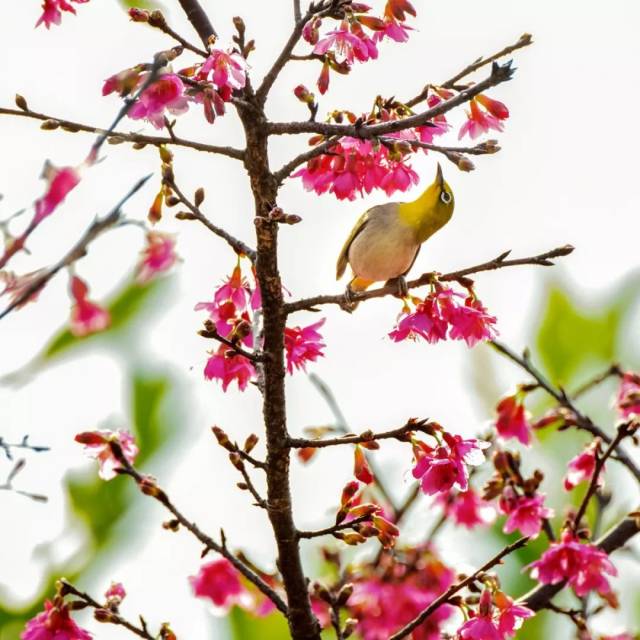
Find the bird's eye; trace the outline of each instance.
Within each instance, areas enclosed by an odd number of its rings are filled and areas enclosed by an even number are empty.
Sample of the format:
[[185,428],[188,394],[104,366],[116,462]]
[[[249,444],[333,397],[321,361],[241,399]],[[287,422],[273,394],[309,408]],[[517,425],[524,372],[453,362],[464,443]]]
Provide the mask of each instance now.
[[440,197],[440,199],[443,203],[448,204],[452,201],[452,198],[451,194],[446,191],[442,191]]

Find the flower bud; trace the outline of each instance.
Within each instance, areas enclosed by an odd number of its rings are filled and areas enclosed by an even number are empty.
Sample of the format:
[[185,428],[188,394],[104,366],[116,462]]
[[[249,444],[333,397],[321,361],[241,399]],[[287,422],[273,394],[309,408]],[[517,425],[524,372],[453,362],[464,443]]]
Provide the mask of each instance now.
[[259,440],[258,436],[252,433],[246,438],[243,449],[246,453],[250,453],[255,447]]
[[143,494],[148,495],[152,497],[162,499],[166,499],[166,496],[162,490],[158,486],[156,480],[152,477],[147,475],[142,477],[138,484],[140,489]]
[[129,17],[132,21],[137,22],[149,22],[150,12],[146,10],[133,7],[128,10]]
[[313,593],[319,598],[328,603],[332,605],[333,599],[329,591],[325,586],[318,582],[314,582],[312,586]]
[[457,164],[458,168],[462,171],[469,172],[474,170],[475,166],[473,162],[467,157],[461,154],[458,160],[457,159]]
[[148,21],[151,26],[158,27],[165,27],[167,23],[165,18],[161,11],[155,10],[150,13],[148,17]]
[[364,542],[368,539],[359,533],[355,532],[347,532],[345,533],[341,532],[337,532],[333,534],[337,538],[343,540],[347,544],[351,546],[355,546]]
[[236,450],[234,445],[231,443],[229,438],[224,430],[217,426],[213,426],[211,429],[218,442],[218,444],[229,451],[233,452]]
[[196,207],[199,207],[203,202],[205,198],[205,192],[204,188],[200,187],[195,191],[194,196],[194,202]]
[[60,122],[54,119],[48,119],[44,121],[43,121],[41,125],[40,126],[41,129],[46,130],[54,130],[60,127]]
[[172,519],[162,523],[162,527],[166,530],[176,532],[178,531],[180,526],[180,522],[176,519]]
[[26,99],[21,95],[20,94],[16,94],[15,99],[15,103],[18,108],[24,111],[29,111]]
[[98,622],[107,623],[112,623],[118,621],[118,616],[113,613],[107,609],[99,608],[94,610],[94,617]]
[[340,590],[336,598],[336,605],[339,607],[345,605],[351,596],[354,590],[354,585],[350,583],[346,583]]
[[240,470],[244,470],[244,464],[240,455],[236,452],[233,452],[229,454],[229,459],[232,464],[236,469]]
[[349,618],[345,621],[342,633],[343,638],[349,638],[353,634],[357,627],[358,621],[353,618]]

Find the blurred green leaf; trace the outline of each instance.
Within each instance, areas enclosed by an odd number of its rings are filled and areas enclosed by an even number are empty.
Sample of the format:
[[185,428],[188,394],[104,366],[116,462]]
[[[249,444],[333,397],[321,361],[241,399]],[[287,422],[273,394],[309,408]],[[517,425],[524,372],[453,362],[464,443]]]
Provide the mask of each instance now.
[[287,640],[289,637],[288,626],[283,616],[279,613],[275,613],[265,617],[256,617],[249,614],[235,606],[230,613],[228,619],[233,638],[239,640],[246,640],[254,638],[262,640]]
[[154,2],[150,0],[119,0],[122,5],[126,8],[155,9],[159,9],[161,5],[157,2]]

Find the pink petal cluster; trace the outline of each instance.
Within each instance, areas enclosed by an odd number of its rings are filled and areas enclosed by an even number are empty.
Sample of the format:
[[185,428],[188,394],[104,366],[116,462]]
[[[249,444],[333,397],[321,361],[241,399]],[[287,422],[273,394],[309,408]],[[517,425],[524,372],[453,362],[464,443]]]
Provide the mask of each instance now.
[[358,22],[353,21],[350,25],[345,19],[337,29],[331,31],[318,41],[313,50],[313,54],[324,56],[327,52],[331,51],[339,62],[338,58],[350,65],[355,61],[364,62],[378,57],[378,51],[375,42],[363,30]]
[[509,117],[509,112],[506,106],[501,102],[491,99],[481,94],[470,100],[470,112],[467,112],[467,119],[459,131],[458,139],[462,139],[467,134],[473,139],[490,130],[503,131],[503,121]]
[[438,503],[442,505],[445,515],[456,524],[465,527],[470,530],[478,526],[489,524],[495,519],[495,511],[491,504],[481,498],[473,488],[469,487],[466,491],[453,492],[449,493],[439,493],[436,499]]
[[306,370],[306,362],[314,362],[320,357],[324,356],[322,349],[326,346],[322,341],[322,337],[318,330],[325,322],[325,318],[318,322],[303,328],[299,327],[285,327],[284,334],[285,350],[287,366],[287,371],[292,375],[294,368]]
[[[455,578],[455,573],[443,564],[427,549],[419,549],[415,551],[417,557],[410,565],[397,560],[383,575],[372,571],[370,576],[365,570],[355,577],[353,594],[349,599],[347,605],[350,616],[358,620],[357,631],[362,640],[385,640],[414,618],[449,587]],[[412,640],[440,640],[442,632],[441,626],[454,612],[453,606],[445,605],[440,607],[419,626],[411,634]]]
[[[39,269],[39,270],[21,275],[17,275],[9,271],[0,271],[0,281],[4,282],[4,289],[0,292],[0,296],[7,295],[10,297],[10,305],[22,298],[36,283],[39,278],[44,275],[46,269]],[[19,304],[17,308],[20,308],[29,303],[36,301],[42,289],[42,287],[33,291],[26,300]]]
[[606,575],[617,576],[617,571],[606,553],[597,546],[587,543],[580,543],[571,531],[565,529],[559,542],[552,543],[547,551],[542,555],[540,559],[527,566],[531,571],[531,577],[543,584],[555,584],[566,581],[573,589],[577,596],[581,597],[594,590],[606,598],[612,591]]
[[478,299],[472,295],[465,298],[461,305],[459,301],[465,297],[451,289],[440,286],[423,300],[413,299],[417,303],[413,313],[407,306],[402,312],[394,330],[388,334],[395,342],[421,337],[431,344],[447,339],[464,340],[470,348],[482,340],[491,340],[498,334],[495,328],[496,318],[490,315]]
[[[595,471],[597,456],[600,446],[599,441],[594,441],[587,446],[581,453],[576,456],[569,462],[567,472],[564,479],[564,486],[565,490],[570,491],[579,484],[586,481],[590,482]],[[604,482],[603,474],[605,469],[603,465],[597,482],[599,487],[603,486]]]
[[412,4],[407,0],[388,0],[385,9],[383,27],[377,29],[373,37],[376,42],[380,41],[385,37],[398,42],[403,43],[407,41],[409,37],[409,31],[413,30],[411,26],[405,25],[406,13],[416,17],[416,11]]
[[109,312],[107,310],[88,299],[88,287],[86,283],[77,276],[73,276],[71,280],[70,289],[71,296],[74,303],[71,310],[70,323],[70,330],[73,335],[79,337],[83,337],[106,329],[110,324],[111,320]]
[[69,2],[73,2],[78,4],[87,2],[90,0],[43,0],[42,8],[43,12],[41,16],[38,20],[35,26],[37,27],[43,23],[48,30],[52,24],[59,25],[61,21],[61,12],[63,11],[75,14],[76,12],[74,6]]
[[358,194],[370,193],[375,189],[382,189],[388,196],[398,191],[405,191],[419,182],[418,175],[406,162],[402,157],[392,157],[388,148],[383,145],[378,145],[371,141],[346,137],[330,149],[329,153],[318,156],[308,161],[306,166],[295,173],[292,177],[301,177],[305,189],[319,194],[332,193],[340,200],[354,200]]
[[518,529],[523,536],[537,537],[542,529],[543,519],[551,518],[554,514],[553,510],[544,506],[545,494],[519,495],[508,485],[503,492],[498,503],[500,511],[507,516],[503,531],[508,534]]
[[229,347],[223,344],[208,359],[204,369],[204,375],[206,379],[211,380],[215,379],[221,381],[223,391],[226,392],[230,384],[235,380],[240,391],[244,391],[250,381],[254,379],[256,375],[256,370],[250,360],[243,356],[237,354]]
[[51,214],[64,200],[69,192],[77,186],[80,181],[80,174],[77,168],[71,167],[66,167],[58,168],[47,162],[43,171],[43,176],[47,181],[47,189],[44,195],[34,203],[35,215],[32,225],[38,224],[45,218]]
[[421,480],[421,488],[426,495],[434,495],[451,490],[454,485],[461,491],[466,491],[468,487],[468,466],[476,466],[484,460],[483,449],[489,447],[489,443],[475,439],[464,439],[460,436],[442,431],[441,436],[443,443],[434,448],[421,441],[414,441],[414,453],[416,464],[412,471],[414,477]]
[[228,611],[235,604],[247,604],[251,599],[249,594],[240,581],[240,575],[228,559],[221,558],[203,565],[197,575],[189,578],[195,596],[209,599],[217,610],[224,612]]
[[110,443],[113,442],[118,444],[124,457],[130,464],[134,463],[139,450],[132,435],[128,431],[120,430],[116,431],[104,430],[97,430],[89,432],[81,432],[74,437],[75,441],[85,446],[85,453],[90,457],[97,460],[99,464],[99,477],[106,481],[110,480],[117,476],[117,470],[121,468],[121,463],[114,455]]
[[531,440],[531,426],[529,420],[529,415],[524,406],[522,394],[518,393],[504,398],[496,406],[497,418],[495,425],[499,436],[504,439],[515,438],[525,445],[529,445]]
[[20,636],[20,640],[90,640],[93,636],[87,631],[79,627],[70,616],[70,612],[68,606],[64,604],[60,598],[56,598],[54,605],[50,600],[45,601],[45,610],[27,622],[24,630]]
[[462,640],[503,640],[513,637],[522,620],[532,617],[535,613],[528,608],[514,603],[512,599],[502,592],[498,592],[492,596],[489,590],[485,589],[481,596],[477,612],[472,612],[472,617],[459,628],[456,637]]
[[126,596],[126,592],[122,583],[117,583],[113,582],[110,586],[105,593],[105,598],[109,601],[115,601],[118,605]]
[[640,375],[630,372],[626,372],[623,376],[621,382],[617,398],[617,408],[621,415],[626,419],[631,418],[636,415],[640,416]]
[[146,236],[147,245],[141,253],[141,259],[136,269],[136,278],[141,283],[146,283],[161,273],[168,271],[176,262],[178,258],[175,252],[175,239],[170,235],[157,232],[149,232]]
[[144,119],[151,123],[155,128],[160,129],[164,128],[164,124],[166,112],[176,115],[182,114],[188,110],[188,100],[185,94],[185,86],[179,76],[173,73],[168,73],[161,76],[147,88],[143,92],[130,109],[128,113],[129,117],[135,120]]

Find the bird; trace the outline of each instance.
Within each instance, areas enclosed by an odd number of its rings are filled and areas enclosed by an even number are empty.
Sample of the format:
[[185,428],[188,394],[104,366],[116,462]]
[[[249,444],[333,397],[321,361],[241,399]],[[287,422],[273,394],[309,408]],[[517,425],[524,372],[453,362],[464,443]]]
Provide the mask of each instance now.
[[375,282],[384,281],[389,284],[397,283],[399,295],[404,298],[408,295],[407,285],[404,277],[412,267],[424,242],[450,221],[453,214],[455,202],[453,192],[444,177],[439,163],[435,179],[417,199],[411,202],[390,202],[372,207],[360,216],[343,246],[338,258],[336,268],[336,279],[340,281],[349,263],[354,275],[346,287],[345,298],[351,310],[356,309],[352,294],[364,291]]

